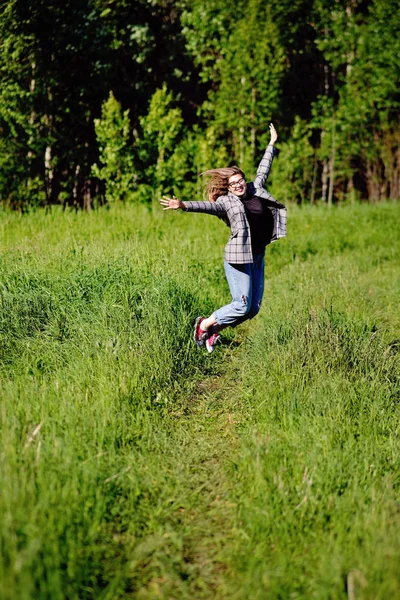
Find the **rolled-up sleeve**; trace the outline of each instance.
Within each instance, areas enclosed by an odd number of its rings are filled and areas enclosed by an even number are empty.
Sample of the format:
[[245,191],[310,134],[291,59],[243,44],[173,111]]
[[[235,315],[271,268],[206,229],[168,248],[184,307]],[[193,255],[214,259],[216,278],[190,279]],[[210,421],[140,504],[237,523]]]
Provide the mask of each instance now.
[[272,163],[273,159],[278,153],[277,149],[273,145],[269,145],[266,149],[262,159],[259,165],[254,183],[256,188],[264,188],[267,180]]

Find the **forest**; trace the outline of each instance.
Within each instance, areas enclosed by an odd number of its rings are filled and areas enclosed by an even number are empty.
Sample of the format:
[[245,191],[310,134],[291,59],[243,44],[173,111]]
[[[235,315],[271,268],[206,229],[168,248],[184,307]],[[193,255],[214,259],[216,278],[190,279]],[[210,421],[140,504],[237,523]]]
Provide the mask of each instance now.
[[268,138],[268,124],[272,121],[278,129],[280,157],[269,186],[280,202],[333,204],[361,200],[372,202],[400,198],[400,168],[399,87],[400,25],[398,0],[234,0],[64,0],[7,0],[0,9],[0,204],[22,211],[37,206],[64,205],[88,210],[105,202],[120,201],[149,202],[160,193],[176,192],[188,198],[201,195],[198,174],[209,167],[239,164],[251,177]]

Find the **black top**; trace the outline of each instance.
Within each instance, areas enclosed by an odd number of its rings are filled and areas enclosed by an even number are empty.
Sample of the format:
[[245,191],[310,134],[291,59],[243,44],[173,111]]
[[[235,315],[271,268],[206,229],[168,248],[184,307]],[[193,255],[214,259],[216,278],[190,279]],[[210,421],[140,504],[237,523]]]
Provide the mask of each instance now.
[[272,238],[274,223],[272,212],[268,206],[266,201],[254,195],[248,198],[242,199],[246,215],[250,227],[252,251],[254,255],[264,252],[266,245],[270,243]]

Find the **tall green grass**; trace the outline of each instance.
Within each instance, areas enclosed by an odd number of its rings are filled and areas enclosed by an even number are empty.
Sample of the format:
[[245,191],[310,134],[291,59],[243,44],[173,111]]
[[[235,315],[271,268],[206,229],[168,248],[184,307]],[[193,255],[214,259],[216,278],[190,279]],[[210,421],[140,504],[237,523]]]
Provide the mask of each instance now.
[[231,467],[242,535],[234,558],[235,582],[240,581],[241,598],[393,598],[399,596],[400,519],[399,515],[400,455],[399,306],[400,292],[399,225],[387,206],[380,209],[347,209],[327,217],[327,223],[318,222],[318,211],[304,215],[311,230],[316,224],[317,232],[309,233],[306,248],[314,251],[305,254],[301,233],[292,246],[299,245],[294,261],[270,280],[266,304],[257,327],[234,366],[240,373],[241,386],[233,391],[239,413],[246,413],[240,436],[240,448]]
[[116,207],[86,215],[54,211],[23,216],[1,213],[0,316],[1,433],[0,450],[0,597],[6,599],[55,598],[348,598],[388,598],[398,594],[399,527],[398,508],[399,462],[399,310],[399,208],[389,205],[346,207],[330,211],[321,208],[291,209],[289,238],[268,248],[267,287],[261,315],[251,323],[225,333],[223,342],[211,356],[194,346],[191,337],[192,320],[229,300],[221,261],[227,228],[211,216],[163,213],[158,207]]

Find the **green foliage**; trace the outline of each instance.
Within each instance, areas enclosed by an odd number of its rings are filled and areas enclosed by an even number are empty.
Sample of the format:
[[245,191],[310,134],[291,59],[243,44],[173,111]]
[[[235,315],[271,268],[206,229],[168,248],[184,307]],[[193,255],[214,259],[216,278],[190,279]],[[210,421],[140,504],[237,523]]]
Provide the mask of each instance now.
[[211,122],[207,127],[204,132],[198,129],[195,132],[197,142],[196,161],[198,173],[200,173],[210,168],[210,165],[215,165],[218,167],[226,166],[229,162],[229,155],[227,146],[221,141],[223,136],[222,132],[222,128],[217,126],[215,122]]
[[228,45],[229,36],[236,19],[242,18],[245,3],[231,0],[224,2],[220,0],[212,1],[194,0],[182,3],[182,11],[181,15],[182,31],[185,38],[187,49],[200,71],[200,76],[205,82],[212,81],[218,86],[220,79],[219,64]]
[[140,120],[142,134],[138,141],[139,155],[147,167],[145,171],[146,184],[155,191],[157,197],[163,193],[185,193],[189,194],[193,191],[194,183],[197,173],[193,172],[193,163],[195,159],[197,140],[191,132],[185,131],[182,112],[165,84],[160,89],[156,90],[151,99],[147,115]]
[[161,89],[156,90],[151,99],[147,115],[141,119],[141,125],[143,132],[143,138],[141,141],[141,152],[143,157],[149,162],[155,159],[154,164],[149,167],[146,174],[149,178],[149,184],[157,189],[158,193],[169,182],[174,168],[174,161],[173,156],[183,131],[183,121],[181,112],[178,107],[173,107],[173,98],[172,93],[168,91],[165,84]]
[[[277,113],[279,107],[281,82],[284,71],[284,52],[279,43],[278,33],[270,12],[263,2],[252,0],[242,20],[235,19],[231,34],[227,42],[223,57],[218,66],[221,82],[218,91],[211,96],[211,107],[217,124],[222,125],[224,130],[232,140],[235,158],[246,172],[252,172],[258,156],[267,143],[268,124]],[[262,134],[262,143],[256,138],[259,132]],[[257,36],[251,35],[257,29]]]
[[[0,136],[8,139],[0,149],[4,158],[0,158],[0,198],[4,201],[15,197],[19,202],[36,201],[29,198],[30,180],[40,181],[42,197],[47,205],[62,202],[84,207],[87,188],[92,187],[91,168],[98,159],[98,149],[93,122],[98,116],[111,88],[123,104],[123,110],[129,109],[135,128],[155,87],[155,80],[164,80],[172,59],[178,71],[190,79],[190,69],[181,51],[176,26],[169,18],[172,3],[127,2],[123,0],[111,3],[101,0],[68,0],[62,3],[53,0],[49,2],[14,0],[1,4],[0,11]],[[169,36],[174,36],[175,44],[169,44]],[[161,36],[159,29],[161,22],[164,28]],[[172,74],[170,78],[176,82],[177,76]],[[183,83],[182,88],[190,85]]]
[[[96,192],[102,197],[102,188],[92,176],[93,163],[102,168],[94,125],[111,89],[121,104],[121,115],[129,111],[137,188],[135,196],[150,199],[153,189],[167,193],[175,190],[188,195],[200,193],[197,175],[203,169],[235,163],[252,175],[268,138],[268,123],[274,121],[281,140],[290,145],[298,144],[298,122],[305,122],[316,163],[304,170],[296,157],[290,171],[293,184],[284,185],[282,196],[299,200],[322,198],[330,203],[358,197],[376,201],[386,198],[396,199],[400,196],[398,139],[399,99],[396,85],[399,75],[400,32],[398,23],[399,1],[371,0],[333,3],[325,0],[270,0],[267,5],[259,0],[205,0],[160,1],[97,0],[35,1],[12,0],[0,6],[0,201],[22,210],[31,204],[67,204],[89,208]],[[107,177],[115,198],[119,185],[108,171]]]
[[296,117],[296,121],[292,129],[289,141],[279,144],[281,150],[274,169],[271,176],[272,183],[270,187],[272,193],[276,195],[283,203],[290,202],[302,203],[310,199],[314,176],[315,151],[310,142],[310,138],[312,131],[310,127],[307,123]]
[[260,0],[252,0],[244,6],[227,7],[225,3],[194,3],[193,7],[183,12],[182,18],[189,51],[194,54],[194,59],[201,67],[201,76],[212,84],[208,99],[201,109],[202,116],[213,133],[218,132],[219,143],[227,146],[232,159],[237,162],[248,172],[253,172],[258,156],[267,140],[268,125],[278,110],[281,96],[280,88],[282,76],[285,70],[284,51],[280,44],[278,32],[269,9]]
[[111,91],[108,99],[103,105],[101,119],[94,120],[97,141],[99,145],[100,154],[99,158],[100,166],[96,164],[92,167],[93,175],[106,182],[106,200],[111,201],[126,200],[134,189],[137,176],[134,171],[129,114],[128,110],[122,111],[121,106]]
[[34,140],[37,127],[34,118],[33,90],[28,90],[23,80],[32,82],[34,66],[33,49],[33,40],[30,34],[14,35],[14,20],[17,1],[4,4],[0,9],[0,65],[0,202],[5,203],[15,208],[20,208],[31,201],[28,192],[30,172],[35,152]]

